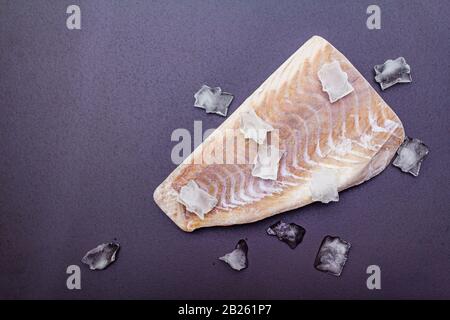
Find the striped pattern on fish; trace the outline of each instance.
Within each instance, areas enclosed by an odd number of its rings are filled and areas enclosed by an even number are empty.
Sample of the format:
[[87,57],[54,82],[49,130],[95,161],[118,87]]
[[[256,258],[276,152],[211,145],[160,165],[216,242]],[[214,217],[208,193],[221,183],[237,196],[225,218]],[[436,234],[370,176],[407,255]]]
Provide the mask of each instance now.
[[[380,173],[389,163],[404,138],[403,125],[395,114],[364,78],[339,51],[322,38],[315,36],[308,41],[279,68],[212,134],[203,143],[203,148],[198,148],[155,190],[154,199],[164,212],[183,230],[192,231],[202,227],[254,222],[275,214],[303,206],[312,202],[309,186],[312,172],[325,168],[336,170],[339,181],[339,191],[361,183]],[[252,176],[252,163],[244,164],[194,164],[195,159],[202,156],[207,147],[222,139],[220,133],[228,129],[239,130],[241,113],[248,111],[251,107],[262,119],[279,131],[279,149],[284,153],[280,161],[277,180],[265,180]],[[317,73],[321,65],[338,60],[343,71],[347,73],[349,82],[355,90],[331,105],[327,93],[323,91]],[[201,220],[194,214],[189,212],[176,200],[179,189],[193,179],[200,187],[218,200],[218,205]],[[237,149],[235,155],[249,160],[245,150]],[[246,147],[256,142],[247,139]]]

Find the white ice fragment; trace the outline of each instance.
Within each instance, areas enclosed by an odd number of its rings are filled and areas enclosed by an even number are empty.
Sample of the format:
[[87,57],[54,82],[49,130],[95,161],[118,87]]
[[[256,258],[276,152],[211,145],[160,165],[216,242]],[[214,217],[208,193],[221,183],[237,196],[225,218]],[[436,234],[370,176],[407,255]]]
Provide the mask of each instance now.
[[374,68],[376,74],[375,79],[380,85],[382,90],[384,90],[398,83],[408,83],[412,82],[411,73],[410,75],[411,70],[404,57],[400,57],[394,60],[389,59],[385,63],[380,65],[376,65]]
[[222,91],[223,90],[219,87],[212,88],[206,85],[203,85],[198,92],[194,94],[195,101],[194,106],[200,108],[205,109],[207,113],[214,113],[223,116],[227,116],[228,108],[232,101],[234,97],[230,94]]
[[348,81],[348,77],[347,73],[342,70],[340,65],[338,61],[334,61],[323,65],[318,72],[318,76],[322,84],[323,91],[327,92],[329,97],[330,102],[333,103],[354,91],[354,89]]
[[429,152],[428,148],[421,140],[417,139],[412,139],[406,136],[405,140],[399,148],[397,152],[397,156],[393,163],[393,165],[398,167],[404,172],[410,173],[415,176],[418,176],[420,171],[421,165],[425,157]]
[[87,264],[91,270],[102,270],[109,266],[110,264],[114,262],[116,258],[116,254],[120,247],[119,243],[113,242],[108,243],[104,243],[99,245],[93,249],[87,252],[82,259],[82,263]]
[[217,204],[218,200],[199,187],[195,181],[191,180],[185,185],[181,188],[178,197],[178,201],[184,205],[188,211],[195,213],[199,218],[203,220],[206,213],[210,212]]
[[339,202],[338,185],[338,178],[334,170],[328,168],[324,168],[312,173],[310,185],[311,196],[313,201],[319,201],[323,203],[328,203],[332,201]]
[[258,116],[252,108],[250,110],[241,114],[241,119],[240,130],[244,135],[245,139],[252,139],[259,144],[262,144],[266,141],[267,133],[274,130],[273,127]]
[[282,156],[282,154],[279,149],[272,145],[268,145],[264,144],[259,146],[257,155],[255,159],[253,168],[252,172],[252,176],[258,177],[264,179],[277,180],[279,162]]
[[226,262],[232,269],[239,271],[243,269],[247,268],[248,264],[247,258],[248,248],[247,244],[245,240],[241,239],[238,243],[233,251],[219,258],[219,260]]
[[314,265],[317,270],[329,273],[336,276],[340,276],[342,272],[344,266],[348,258],[348,254],[351,244],[343,240],[338,237],[326,236],[323,241],[320,248],[315,261]]
[[301,243],[306,232],[304,228],[294,223],[286,223],[282,221],[278,221],[278,222],[270,226],[266,231],[268,235],[275,236],[280,240],[288,244],[290,248],[295,249],[297,245]]

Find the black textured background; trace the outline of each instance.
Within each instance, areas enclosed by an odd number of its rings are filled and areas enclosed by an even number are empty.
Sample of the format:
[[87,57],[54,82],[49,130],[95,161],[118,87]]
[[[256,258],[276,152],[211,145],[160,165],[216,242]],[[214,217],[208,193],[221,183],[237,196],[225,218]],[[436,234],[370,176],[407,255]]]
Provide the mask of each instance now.
[[[449,199],[450,164],[449,33],[450,2],[446,1],[261,1],[105,1],[9,1],[0,1],[0,298],[226,298],[450,298],[450,220]],[[218,85],[235,96],[231,112],[304,42],[314,34],[323,36],[343,52],[374,86],[372,67],[390,58],[404,56],[412,68],[413,84],[397,85],[381,94],[403,121],[408,135],[422,139],[432,149],[417,179],[391,166],[379,176],[361,186],[342,193],[340,202],[327,205],[315,204],[282,215],[285,220],[298,223],[307,229],[304,242],[295,250],[265,234],[265,228],[281,216],[248,225],[200,230],[191,234],[180,231],[158,208],[152,200],[153,189],[175,168],[170,159],[172,131],[177,128],[193,129],[193,120],[202,120],[204,129],[217,127],[224,119],[193,107],[193,93],[203,84]],[[118,261],[104,272],[92,272],[82,265],[82,291],[66,290],[66,266],[79,263],[84,253],[98,244],[116,237],[122,246]],[[337,235],[352,243],[349,260],[340,279],[313,269],[315,255],[322,239],[326,234]],[[248,238],[250,267],[241,273],[234,272],[216,258],[231,250],[239,238]],[[69,31],[66,27],[66,7],[70,4],[79,4],[82,12],[82,31]],[[382,291],[369,291],[366,287],[366,266],[378,264],[382,271]],[[379,4],[382,11],[382,30],[371,31],[365,27],[368,4]]]

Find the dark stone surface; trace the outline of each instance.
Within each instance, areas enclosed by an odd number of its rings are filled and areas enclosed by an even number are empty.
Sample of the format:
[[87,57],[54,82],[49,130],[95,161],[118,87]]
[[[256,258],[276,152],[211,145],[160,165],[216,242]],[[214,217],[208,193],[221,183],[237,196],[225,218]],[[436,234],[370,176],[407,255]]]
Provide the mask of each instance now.
[[[450,179],[449,108],[449,31],[450,3],[446,1],[377,1],[382,11],[382,30],[371,31],[366,28],[366,9],[371,1],[102,1],[2,1],[0,9],[0,298],[190,298],[450,298],[450,258],[448,248],[450,237],[449,183]],[[323,36],[343,52],[380,93],[379,85],[373,80],[373,66],[403,55],[412,68],[413,83],[390,88],[381,95],[401,118],[409,136],[423,140],[431,149],[417,179],[391,166],[379,176],[365,184],[342,193],[340,202],[327,205],[315,204],[250,225],[200,230],[191,234],[181,232],[158,208],[151,197],[154,189],[176,167],[170,161],[172,131],[177,128],[193,129],[193,120],[202,120],[204,129],[217,127],[224,119],[193,107],[193,94],[204,82],[236,95],[229,111],[233,112],[273,71],[310,37],[315,34]],[[341,278],[337,278],[314,270],[313,263],[322,239],[327,234],[337,235],[352,243],[352,251]],[[98,244],[115,239],[122,245],[118,261],[105,271],[92,272],[79,261],[85,252]],[[288,250],[266,235],[265,229],[281,218],[303,225],[309,232],[297,250]],[[250,267],[238,274],[224,264],[214,262],[241,238],[248,238]],[[66,290],[66,267],[76,263],[82,267],[82,291]],[[66,6],[79,3],[82,13],[82,31],[69,31],[66,27]],[[372,264],[380,265],[382,273],[382,291],[369,291],[366,287],[366,267]]]

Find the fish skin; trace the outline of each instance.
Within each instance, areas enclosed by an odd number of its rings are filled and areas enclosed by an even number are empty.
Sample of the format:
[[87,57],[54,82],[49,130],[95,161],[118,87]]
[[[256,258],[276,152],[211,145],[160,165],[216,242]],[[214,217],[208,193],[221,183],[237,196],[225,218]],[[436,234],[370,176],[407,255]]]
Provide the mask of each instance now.
[[[153,199],[181,230],[189,232],[202,227],[225,226],[254,222],[284,212],[307,205],[312,202],[309,182],[312,172],[325,168],[338,169],[339,191],[358,185],[382,172],[390,162],[405,136],[403,125],[397,116],[345,56],[319,35],[310,39],[287,60],[227,119],[203,143],[204,148],[199,147],[156,188]],[[240,114],[249,110],[253,108],[257,114],[275,128],[280,130],[280,149],[286,152],[280,163],[277,181],[263,180],[251,176],[252,164],[221,165],[194,164],[196,159],[227,129],[239,130]],[[322,91],[322,87],[317,75],[320,65],[338,60],[343,71],[348,74],[348,80],[354,88],[354,92],[332,104],[328,100],[327,93]],[[195,180],[201,188],[218,198],[218,205],[201,220],[195,214],[188,212],[177,200],[179,189],[190,180]],[[349,138],[352,148],[348,151]],[[247,144],[255,143],[247,140]]]

